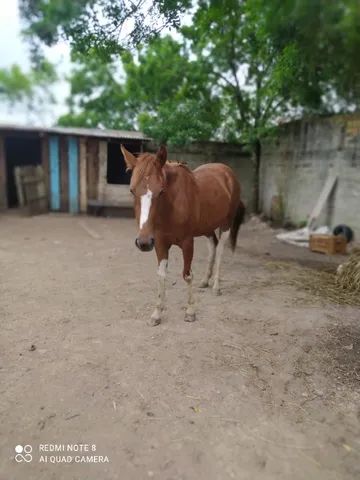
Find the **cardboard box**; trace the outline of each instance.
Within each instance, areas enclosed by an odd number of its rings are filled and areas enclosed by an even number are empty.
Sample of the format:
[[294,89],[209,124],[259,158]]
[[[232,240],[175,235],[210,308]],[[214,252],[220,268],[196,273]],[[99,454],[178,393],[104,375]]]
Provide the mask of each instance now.
[[332,235],[318,234],[311,234],[310,237],[309,247],[311,251],[323,253],[331,255],[338,254],[345,254],[347,242],[345,238],[341,235],[336,236]]

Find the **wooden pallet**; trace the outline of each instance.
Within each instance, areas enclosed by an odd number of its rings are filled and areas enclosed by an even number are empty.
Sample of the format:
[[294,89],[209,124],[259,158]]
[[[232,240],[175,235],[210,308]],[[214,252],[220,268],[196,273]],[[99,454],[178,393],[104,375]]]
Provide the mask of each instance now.
[[15,167],[14,171],[19,207],[26,213],[30,215],[35,215],[47,212],[48,210],[48,199],[46,189],[45,176],[44,171],[42,166],[38,165],[39,166],[31,166]]

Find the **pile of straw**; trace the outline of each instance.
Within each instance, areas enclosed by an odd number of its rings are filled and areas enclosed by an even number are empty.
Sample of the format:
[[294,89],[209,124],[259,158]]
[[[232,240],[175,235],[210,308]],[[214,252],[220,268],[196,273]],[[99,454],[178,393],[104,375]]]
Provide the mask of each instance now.
[[346,262],[338,267],[336,278],[336,282],[342,289],[358,293],[360,294],[360,248],[356,248],[358,249],[354,249],[349,258]]
[[[336,304],[345,305],[360,305],[360,298],[359,291],[347,288],[343,288],[338,282],[338,274],[332,272],[315,270],[311,268],[301,267],[291,262],[267,262],[266,267],[272,271],[276,270],[282,273],[282,281],[276,280],[277,283],[281,283],[291,285],[304,291],[311,295]],[[360,261],[360,257],[358,257],[358,262]]]

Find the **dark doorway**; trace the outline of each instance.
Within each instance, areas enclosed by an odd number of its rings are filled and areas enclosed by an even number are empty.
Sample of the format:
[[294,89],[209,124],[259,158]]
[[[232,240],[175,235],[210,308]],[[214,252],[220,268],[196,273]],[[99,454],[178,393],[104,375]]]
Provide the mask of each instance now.
[[[118,184],[129,185],[131,177],[131,171],[126,172],[126,166],[125,161],[120,148],[120,143],[116,142],[108,142],[107,153],[108,153],[107,164],[107,183],[112,184]],[[139,145],[129,144],[124,144],[125,148],[129,151],[133,153],[139,152]]]
[[8,206],[9,208],[18,206],[18,201],[16,185],[15,181],[14,168],[18,166],[37,165],[41,165],[41,142],[40,138],[31,138],[16,136],[12,137],[6,137],[5,142],[6,165],[7,171],[7,194]]

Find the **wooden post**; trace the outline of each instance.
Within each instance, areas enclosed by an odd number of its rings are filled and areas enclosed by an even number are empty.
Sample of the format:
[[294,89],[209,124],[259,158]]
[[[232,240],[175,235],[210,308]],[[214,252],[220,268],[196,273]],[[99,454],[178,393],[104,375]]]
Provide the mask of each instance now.
[[87,195],[89,200],[98,200],[98,185],[99,165],[98,161],[99,145],[99,139],[89,137],[87,141],[87,169],[86,167],[87,175]]
[[43,134],[41,138],[41,161],[44,173],[44,179],[45,191],[47,198],[47,203],[49,209],[50,189],[49,190],[50,183],[50,174],[49,169],[50,165],[49,156],[49,139],[47,134]]
[[105,190],[107,183],[107,141],[99,141],[99,167],[98,190],[98,200],[103,202],[104,198]]
[[7,175],[6,162],[5,143],[5,139],[3,135],[0,135],[0,209],[4,209],[8,207],[7,196]]
[[80,178],[79,182],[80,192],[80,211],[86,214],[87,210],[87,167],[86,144],[86,138],[84,137],[80,139],[79,146],[79,174]]

